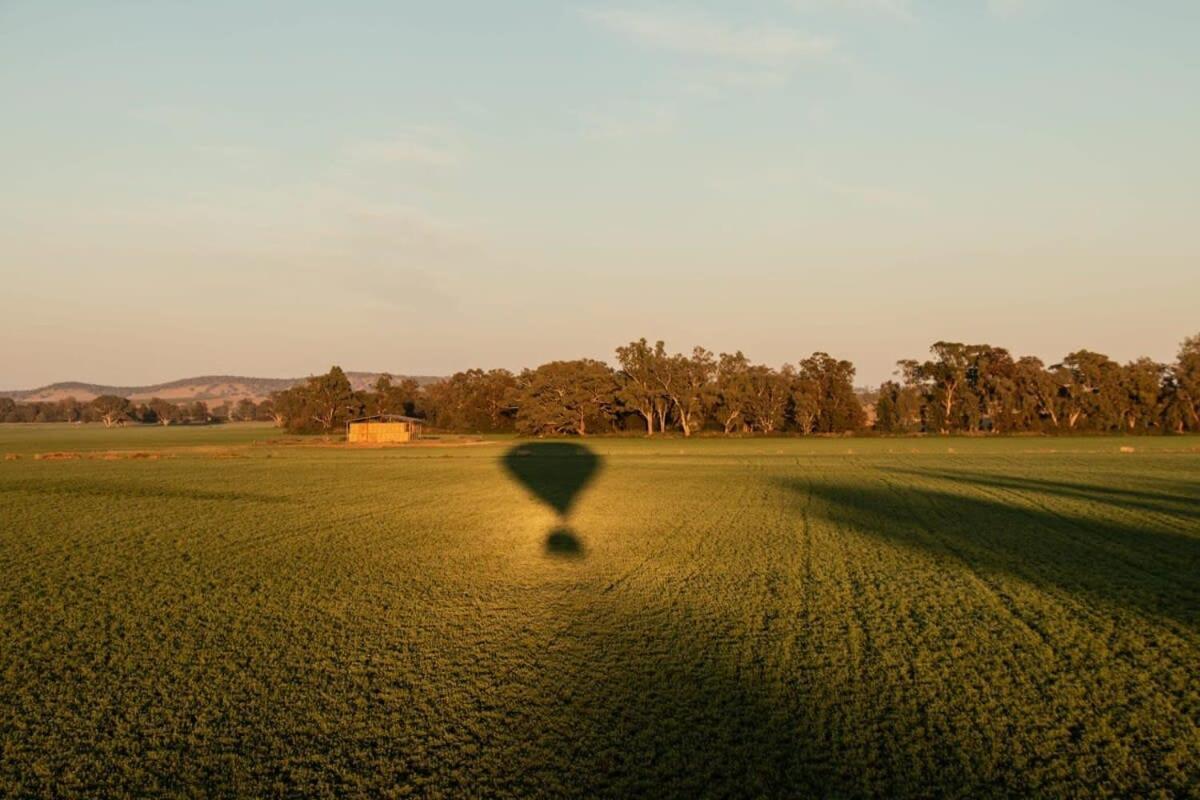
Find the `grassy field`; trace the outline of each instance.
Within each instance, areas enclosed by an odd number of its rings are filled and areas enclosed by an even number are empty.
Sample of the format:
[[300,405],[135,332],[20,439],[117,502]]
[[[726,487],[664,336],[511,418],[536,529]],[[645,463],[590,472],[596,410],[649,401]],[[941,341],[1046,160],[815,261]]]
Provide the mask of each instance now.
[[[474,446],[353,450],[266,443],[276,431],[259,427],[113,429],[0,425],[0,472],[0,795],[347,796],[1147,796],[1200,797],[1200,440],[1188,438],[496,441]],[[35,460],[50,451],[93,457]]]

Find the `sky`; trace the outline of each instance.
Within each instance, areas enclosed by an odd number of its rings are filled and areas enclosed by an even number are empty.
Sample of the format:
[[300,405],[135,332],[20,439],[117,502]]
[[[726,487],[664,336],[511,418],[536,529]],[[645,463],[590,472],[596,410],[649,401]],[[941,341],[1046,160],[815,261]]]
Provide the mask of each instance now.
[[1118,358],[1172,359],[1181,339],[1200,330],[1200,3],[1043,0],[733,0],[725,2],[250,2],[0,2],[0,388],[28,388],[62,380],[131,385],[210,373],[290,378],[341,367],[401,374],[445,374],[475,366],[517,369],[557,358],[612,358],[614,347],[643,336],[684,352],[697,345],[779,366],[821,350],[855,362],[862,385],[890,378],[896,359],[923,356],[937,339],[990,343],[1052,362],[1083,346]]

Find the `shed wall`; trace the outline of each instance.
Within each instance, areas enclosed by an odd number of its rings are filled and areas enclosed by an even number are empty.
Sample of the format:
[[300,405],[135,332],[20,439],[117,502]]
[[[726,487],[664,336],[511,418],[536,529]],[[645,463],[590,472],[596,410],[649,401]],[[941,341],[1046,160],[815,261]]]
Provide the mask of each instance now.
[[365,421],[350,423],[347,441],[351,443],[389,443],[408,442],[414,438],[413,423],[401,422],[387,422]]

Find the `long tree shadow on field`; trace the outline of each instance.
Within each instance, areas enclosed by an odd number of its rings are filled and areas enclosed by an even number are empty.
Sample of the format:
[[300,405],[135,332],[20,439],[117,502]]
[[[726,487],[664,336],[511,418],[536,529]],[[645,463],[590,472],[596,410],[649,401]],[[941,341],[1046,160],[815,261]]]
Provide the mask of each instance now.
[[[1122,498],[1121,505],[1175,515],[1194,531],[1193,535],[1149,521],[1145,527],[1074,513],[1069,504],[1052,510],[1036,501],[1038,493],[1084,499],[1113,497],[1112,491],[1079,485],[950,473],[909,471],[905,474],[946,481],[936,488],[907,480],[901,485],[785,480],[782,485],[800,494],[811,493],[826,504],[829,519],[859,532],[935,556],[953,558],[977,573],[1007,575],[1054,592],[1066,593],[1097,607],[1119,609],[1154,618],[1169,620],[1195,631],[1200,630],[1200,528],[1188,524],[1192,514],[1154,500]],[[972,487],[1018,488],[1022,494],[1001,499],[971,491]]]
[[567,524],[571,510],[582,492],[594,478],[601,466],[601,458],[585,445],[569,442],[529,442],[514,446],[503,456],[503,463],[509,474],[559,515],[560,526],[548,535],[545,545],[547,553],[558,556],[579,557],[584,554],[584,546],[580,538]]
[[[1109,486],[1075,481],[1051,480],[986,472],[973,472],[927,469],[896,469],[889,472],[925,478],[933,478],[981,487],[1020,492],[1029,495],[1047,495],[1109,506],[1128,510],[1143,511],[1200,521],[1200,484],[1175,481],[1170,484],[1178,492]],[[1200,534],[1200,524],[1194,528]]]

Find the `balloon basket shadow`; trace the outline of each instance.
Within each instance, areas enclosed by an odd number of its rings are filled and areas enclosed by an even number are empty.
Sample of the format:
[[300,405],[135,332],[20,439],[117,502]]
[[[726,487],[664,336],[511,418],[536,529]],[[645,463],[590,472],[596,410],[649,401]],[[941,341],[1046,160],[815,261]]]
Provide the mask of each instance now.
[[582,541],[573,531],[566,527],[559,527],[551,532],[547,537],[544,545],[545,553],[551,557],[571,559],[584,557],[585,553]]

